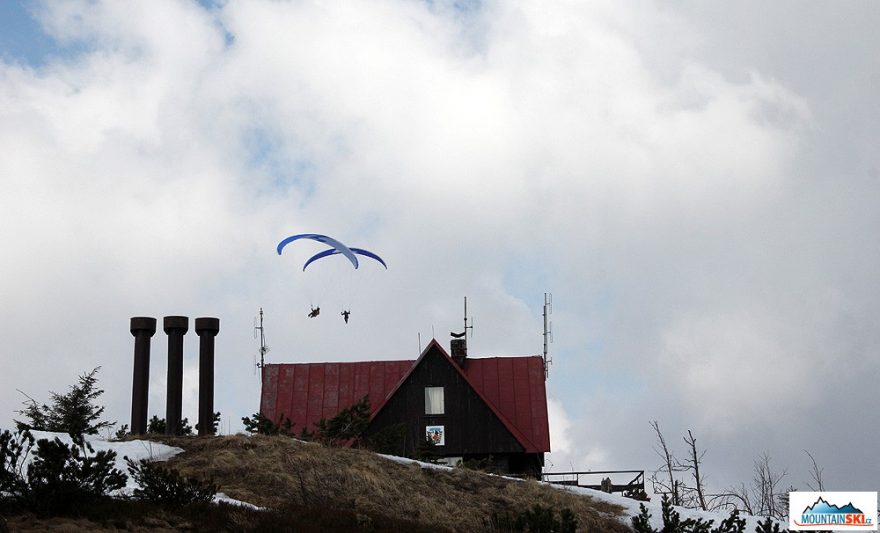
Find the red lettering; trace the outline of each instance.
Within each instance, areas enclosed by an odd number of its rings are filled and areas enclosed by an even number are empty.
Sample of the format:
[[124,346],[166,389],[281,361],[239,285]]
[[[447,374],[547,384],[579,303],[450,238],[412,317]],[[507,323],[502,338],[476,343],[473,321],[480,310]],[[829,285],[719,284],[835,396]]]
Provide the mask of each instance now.
[[866,522],[866,518],[864,514],[845,514],[845,524],[850,525],[857,525],[862,524],[863,526]]

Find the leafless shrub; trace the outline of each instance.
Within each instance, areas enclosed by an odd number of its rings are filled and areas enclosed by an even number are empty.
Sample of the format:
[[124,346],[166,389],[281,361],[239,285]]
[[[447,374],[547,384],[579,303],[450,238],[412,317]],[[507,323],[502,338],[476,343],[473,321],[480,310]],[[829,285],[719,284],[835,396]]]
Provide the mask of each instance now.
[[749,487],[744,483],[728,491],[730,495],[730,501],[739,509],[753,515],[762,516],[768,516],[780,519],[787,517],[788,513],[787,495],[788,491],[781,488],[780,483],[787,474],[787,470],[775,471],[768,454],[764,452],[754,463],[753,478]]
[[807,483],[808,488],[812,491],[817,492],[825,491],[825,487],[823,477],[823,469],[819,467],[813,455],[809,451],[805,450],[804,451],[810,459],[812,464],[810,472],[812,483]]
[[649,423],[654,431],[657,438],[657,443],[653,448],[662,461],[661,465],[653,472],[650,478],[654,493],[668,494],[673,505],[682,505],[681,490],[681,485],[677,477],[682,470],[679,462],[670,450],[660,429],[658,421],[654,420]]

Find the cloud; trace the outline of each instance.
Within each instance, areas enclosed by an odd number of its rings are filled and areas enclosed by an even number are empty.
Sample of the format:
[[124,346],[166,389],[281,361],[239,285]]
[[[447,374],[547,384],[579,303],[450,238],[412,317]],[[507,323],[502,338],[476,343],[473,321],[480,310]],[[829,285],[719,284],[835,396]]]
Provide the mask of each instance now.
[[573,436],[571,430],[572,422],[560,401],[548,396],[548,411],[551,439],[551,452],[545,456],[545,471],[567,472],[579,470],[576,465],[590,465],[594,469],[601,469],[601,465],[606,465],[610,455],[603,448],[602,444],[595,441],[580,443],[573,442]]
[[[844,410],[869,398],[855,377],[875,372],[878,252],[872,230],[878,221],[874,130],[840,126],[877,116],[870,105],[840,107],[817,88],[829,84],[817,68],[798,68],[796,49],[773,48],[793,61],[770,61],[756,50],[732,60],[733,36],[708,30],[718,12],[610,3],[541,5],[487,2],[464,12],[443,4],[385,2],[349,6],[270,2],[230,3],[210,9],[183,2],[73,2],[39,4],[35,14],[63,52],[38,65],[0,63],[0,219],[1,331],[6,340],[0,420],[18,404],[17,387],[33,395],[66,387],[78,373],[100,364],[112,418],[127,420],[132,344],[127,322],[132,315],[219,316],[217,406],[232,422],[257,410],[259,382],[253,375],[253,316],[263,306],[272,362],[414,357],[430,335],[461,330],[463,295],[476,324],[470,350],[475,355],[540,353],[542,292],[555,293],[551,412],[559,457],[578,468],[653,465],[649,420],[658,419],[675,436],[688,428],[717,447],[727,440],[761,441],[778,456],[786,454],[784,435],[799,435],[832,455],[833,443],[803,427],[812,410]],[[302,231],[322,232],[377,252],[388,261],[389,271],[299,272],[313,250],[305,246],[279,258],[273,252],[278,239]],[[718,483],[751,467],[750,451],[731,452]],[[153,389],[161,388],[163,338],[154,337]],[[868,102],[867,83],[846,84],[850,102]],[[334,307],[351,303],[352,321],[345,326]],[[196,338],[187,335],[187,370],[193,368]],[[314,302],[328,310],[318,321],[304,317]],[[814,380],[836,368],[855,369],[825,381]],[[155,391],[150,411],[162,414],[162,396]],[[194,419],[193,395],[187,396],[184,415]],[[773,32],[749,26],[756,42]],[[865,474],[837,465],[864,485]],[[787,411],[782,423],[766,402]]]

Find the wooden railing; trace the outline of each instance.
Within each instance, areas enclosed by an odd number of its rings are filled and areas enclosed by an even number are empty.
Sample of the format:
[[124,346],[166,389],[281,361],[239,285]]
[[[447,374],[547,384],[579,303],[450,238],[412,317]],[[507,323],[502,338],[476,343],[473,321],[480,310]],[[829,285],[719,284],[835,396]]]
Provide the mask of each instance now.
[[[604,471],[564,472],[542,473],[542,480],[549,483],[587,488],[609,492],[627,492],[640,491],[644,492],[645,488],[644,479],[644,470],[606,470]],[[610,480],[610,476],[619,474],[636,474],[634,478],[626,483],[618,484],[620,483],[607,482],[603,485],[602,480],[606,478]],[[597,483],[588,483],[585,481],[596,481],[596,476],[600,476]]]

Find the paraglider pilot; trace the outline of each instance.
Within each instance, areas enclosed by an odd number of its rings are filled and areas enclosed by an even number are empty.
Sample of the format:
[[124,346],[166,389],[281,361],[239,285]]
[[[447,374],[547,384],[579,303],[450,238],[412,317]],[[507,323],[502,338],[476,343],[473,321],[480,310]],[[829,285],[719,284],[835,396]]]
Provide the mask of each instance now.
[[340,313],[343,317],[346,324],[348,323],[350,314],[351,314],[349,310],[344,310]]
[[308,315],[309,318],[314,318],[318,316],[320,312],[320,307],[315,307],[317,308],[312,308],[310,313]]

